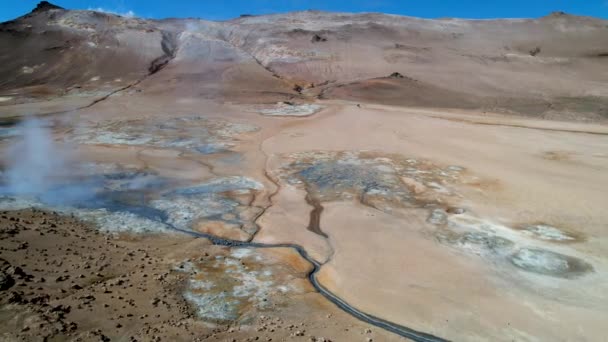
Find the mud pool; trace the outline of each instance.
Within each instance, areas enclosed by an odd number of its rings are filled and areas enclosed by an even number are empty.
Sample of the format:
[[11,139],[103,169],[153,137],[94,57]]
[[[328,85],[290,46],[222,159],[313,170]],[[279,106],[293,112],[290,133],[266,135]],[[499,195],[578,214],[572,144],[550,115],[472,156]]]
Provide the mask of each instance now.
[[[426,161],[405,158],[397,156],[385,156],[370,152],[312,152],[295,154],[285,157],[288,161],[284,163],[281,172],[282,177],[286,182],[296,185],[302,185],[311,196],[321,202],[329,201],[358,199],[363,203],[384,211],[389,211],[394,207],[421,207],[435,204],[439,205],[440,200],[455,196],[454,190],[450,189],[450,185],[458,180],[464,169],[456,166],[440,167]],[[432,190],[425,194],[427,188]]]
[[[466,170],[458,166],[439,166],[427,161],[380,155],[370,152],[309,152],[282,156],[284,161],[278,172],[281,181],[303,188],[308,194],[307,199],[313,207],[309,230],[326,237],[319,224],[324,202],[356,200],[363,204],[398,217],[401,209],[416,208],[427,210],[431,234],[440,242],[469,254],[480,256],[528,272],[551,277],[574,278],[593,271],[593,267],[589,262],[553,249],[552,243],[576,242],[575,236],[545,224],[529,224],[517,229],[479,218],[461,208],[454,208],[450,203],[458,202],[460,196],[455,187],[466,175]],[[258,230],[256,220],[265,209],[252,205],[252,199],[264,188],[260,182],[246,177],[237,176],[217,177],[204,182],[186,184],[181,180],[162,177],[153,172],[127,168],[114,164],[91,164],[82,165],[76,177],[57,182],[43,191],[25,196],[14,196],[8,187],[2,187],[1,209],[44,208],[72,214],[98,225],[101,230],[110,232],[158,233],[173,229],[201,233],[237,241],[250,241]],[[156,143],[162,144],[167,141],[156,137]],[[166,126],[173,130],[177,125],[170,123]]]
[[13,210],[31,207],[45,208],[76,215],[81,218],[96,223],[102,230],[110,232],[128,232],[139,233],[162,232],[174,227],[184,230],[193,230],[195,225],[205,221],[212,221],[235,226],[235,229],[243,230],[242,238],[247,239],[258,230],[254,220],[259,211],[247,205],[252,195],[263,188],[259,182],[243,177],[233,177],[217,178],[205,183],[190,184],[185,186],[178,180],[161,177],[152,172],[123,168],[117,165],[109,164],[94,165],[89,164],[78,177],[56,183],[40,192],[18,196],[11,194],[9,187],[4,187],[3,195],[0,201],[0,207]]
[[256,126],[240,123],[233,123],[226,121],[195,116],[168,119],[149,119],[122,121],[108,121],[92,124],[78,126],[66,134],[68,140],[76,143],[91,144],[126,145],[176,149],[188,149],[203,154],[212,154],[228,151],[237,144],[236,135],[258,131]]
[[[594,271],[593,265],[575,256],[563,254],[563,250],[568,248],[559,244],[564,240],[568,241],[575,239],[557,228],[546,225],[539,229],[537,225],[530,225],[525,229],[519,229],[510,227],[488,220],[481,219],[468,214],[454,215],[443,213],[445,219],[441,221],[430,221],[438,227],[436,236],[438,241],[466,252],[482,257],[490,262],[514,266],[518,269],[538,275],[563,278],[574,278]],[[577,254],[573,248],[570,253]]]
[[402,209],[417,208],[428,210],[429,232],[437,241],[468,254],[485,258],[488,262],[500,264],[504,267],[513,267],[522,271],[549,277],[572,278],[585,275],[594,269],[590,263],[575,256],[558,252],[558,243],[578,241],[572,234],[546,224],[530,224],[510,227],[497,223],[490,219],[482,219],[466,209],[451,205],[460,202],[462,196],[456,188],[468,178],[467,170],[456,165],[446,166],[435,165],[429,161],[403,158],[399,156],[381,155],[371,152],[306,152],[285,156],[279,173],[282,181],[301,187],[307,192],[309,204],[313,207],[309,230],[326,237],[318,223],[323,203],[334,201],[355,201],[392,215],[399,216]]
[[323,107],[319,105],[313,104],[303,104],[283,103],[279,103],[273,107],[258,109],[257,112],[261,114],[266,116],[285,117],[304,117],[312,115],[320,111]]
[[185,297],[197,310],[197,315],[206,320],[223,322],[249,318],[246,313],[252,307],[262,312],[270,310],[284,301],[284,296],[304,293],[311,289],[306,278],[310,268],[303,264],[288,264],[280,263],[277,258],[282,254],[293,258],[297,255],[289,249],[263,250],[254,250],[247,248],[233,248],[214,255],[185,261],[176,267],[176,271],[189,273],[189,279]]

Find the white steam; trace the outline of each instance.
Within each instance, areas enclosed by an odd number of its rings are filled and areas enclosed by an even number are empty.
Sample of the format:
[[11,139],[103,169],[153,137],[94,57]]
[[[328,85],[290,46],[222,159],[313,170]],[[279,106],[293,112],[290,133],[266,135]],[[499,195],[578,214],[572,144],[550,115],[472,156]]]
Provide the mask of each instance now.
[[93,11],[109,14],[117,15],[128,18],[132,18],[136,16],[135,12],[131,10],[123,11],[121,11],[111,10],[100,7],[95,8],[89,7],[88,10]]
[[20,135],[8,149],[8,156],[5,161],[4,186],[2,192],[6,195],[21,197],[33,197],[48,203],[59,204],[70,202],[90,196],[91,192],[84,184],[78,184],[70,150],[66,145],[56,142],[53,137],[49,122],[38,119],[28,119],[21,123],[18,128]]
[[58,149],[50,131],[42,120],[30,119],[21,124],[20,130],[22,135],[18,139],[15,144],[10,147],[8,154],[8,169],[6,173],[7,189],[10,193],[17,195],[35,195],[43,193],[49,189],[62,171],[65,160],[64,153]]

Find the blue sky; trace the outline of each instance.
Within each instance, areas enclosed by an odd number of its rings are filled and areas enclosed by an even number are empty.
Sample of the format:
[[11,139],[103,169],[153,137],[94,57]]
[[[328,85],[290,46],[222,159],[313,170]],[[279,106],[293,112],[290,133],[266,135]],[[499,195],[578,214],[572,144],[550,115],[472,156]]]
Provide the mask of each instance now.
[[[181,17],[197,17],[214,20],[229,19],[244,14],[259,14],[311,9],[350,12],[380,12],[430,18],[447,17],[476,18],[505,18],[538,17],[559,10],[574,14],[593,16],[608,19],[608,0],[460,0],[314,0],[175,0],[171,1],[159,0],[56,0],[51,2],[66,8],[75,9],[101,9],[114,12],[152,18]],[[40,0],[0,0],[0,22],[12,19],[29,12]]]

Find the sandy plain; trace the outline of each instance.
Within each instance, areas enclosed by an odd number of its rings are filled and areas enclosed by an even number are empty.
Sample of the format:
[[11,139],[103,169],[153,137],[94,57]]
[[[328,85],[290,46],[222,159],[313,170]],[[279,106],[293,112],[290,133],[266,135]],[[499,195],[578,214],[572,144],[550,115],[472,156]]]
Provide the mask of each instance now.
[[[606,200],[608,131],[601,125],[547,122],[470,112],[405,108],[330,101],[318,103],[325,108],[313,116],[302,118],[268,117],[248,111],[241,104],[215,107],[207,114],[204,102],[194,106],[204,118],[216,118],[215,112],[222,110],[222,120],[257,127],[252,131],[235,135],[231,154],[238,152],[238,158],[228,158],[224,155],[203,155],[167,148],[113,144],[78,144],[77,154],[80,161],[121,164],[170,177],[176,185],[206,182],[226,175],[250,178],[263,185],[247,201],[249,206],[263,208],[255,220],[258,233],[234,234],[234,227],[218,221],[210,232],[214,235],[271,244],[284,243],[300,244],[321,267],[317,277],[320,284],[355,308],[374,316],[437,336],[457,340],[493,339],[498,340],[522,339],[593,340],[602,336],[605,313],[606,239]],[[94,107],[95,121],[114,120],[132,105],[138,112],[161,113],[165,102],[152,99],[115,97]],[[305,196],[312,195],[323,206],[318,225],[326,237],[310,230],[312,208]],[[564,269],[552,264],[551,258],[574,257]],[[191,105],[174,104],[175,116],[193,111]],[[368,189],[349,179],[368,179],[379,189]],[[558,229],[556,236],[530,227],[544,225]],[[569,268],[580,261],[586,267],[580,272]],[[345,337],[340,330],[330,331],[337,341]],[[560,254],[524,254],[531,250]],[[405,197],[392,198],[391,191]],[[528,256],[522,265],[516,261]],[[339,175],[346,169],[348,178]]]

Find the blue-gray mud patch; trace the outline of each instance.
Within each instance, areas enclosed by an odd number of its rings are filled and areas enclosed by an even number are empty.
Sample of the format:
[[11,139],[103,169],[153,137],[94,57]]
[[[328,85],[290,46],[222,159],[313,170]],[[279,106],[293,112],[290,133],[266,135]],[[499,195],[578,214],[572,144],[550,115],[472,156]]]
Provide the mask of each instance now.
[[456,165],[440,166],[429,161],[394,155],[379,154],[374,152],[342,152],[320,151],[296,153],[282,157],[285,161],[279,171],[281,181],[304,188],[307,193],[307,201],[313,208],[308,229],[322,236],[326,236],[320,226],[320,217],[324,202],[354,200],[389,214],[397,215],[399,209],[416,208],[428,210],[428,223],[433,228],[432,235],[437,241],[465,252],[482,257],[489,262],[513,265],[521,270],[541,275],[566,278],[574,278],[593,271],[593,267],[584,260],[552,251],[551,246],[531,248],[537,239],[548,243],[577,241],[574,235],[545,224],[529,224],[522,228],[512,228],[487,220],[483,220],[464,209],[449,205],[462,201],[457,185],[469,176],[464,168]]
[[259,128],[250,124],[234,123],[223,120],[206,118],[199,116],[186,117],[167,119],[155,118],[145,119],[108,121],[87,125],[79,125],[66,135],[68,140],[78,143],[86,144],[146,146],[148,147],[190,150],[205,155],[229,152],[238,143],[237,136],[241,134],[256,132]]
[[249,205],[254,194],[262,189],[263,185],[251,179],[237,176],[216,178],[204,183],[182,185],[179,181],[159,176],[154,172],[123,168],[117,165],[101,164],[89,164],[84,174],[68,179],[63,182],[59,181],[41,191],[27,194],[12,194],[10,186],[3,178],[0,188],[0,209],[13,210],[32,207],[48,209],[72,214],[98,225],[101,230],[109,232],[154,233],[166,232],[174,228],[185,230],[194,230],[196,224],[205,221],[221,222],[242,231],[239,237],[246,240],[258,230],[254,221],[261,209]]

